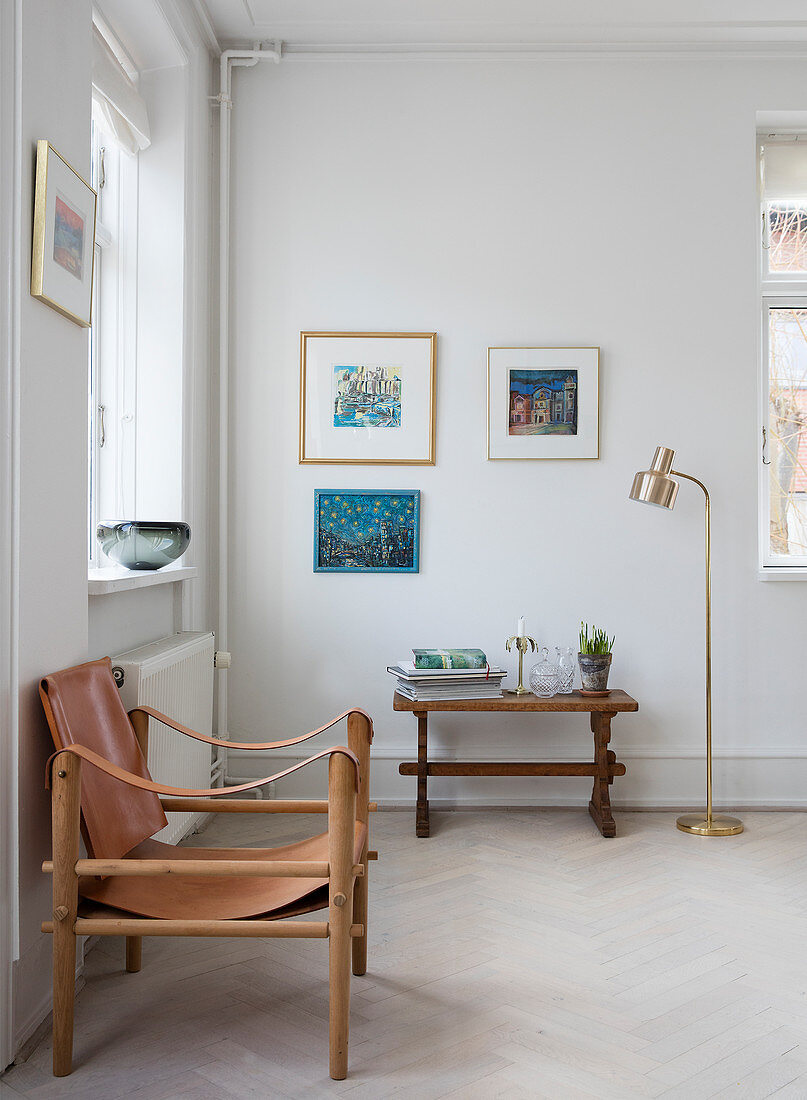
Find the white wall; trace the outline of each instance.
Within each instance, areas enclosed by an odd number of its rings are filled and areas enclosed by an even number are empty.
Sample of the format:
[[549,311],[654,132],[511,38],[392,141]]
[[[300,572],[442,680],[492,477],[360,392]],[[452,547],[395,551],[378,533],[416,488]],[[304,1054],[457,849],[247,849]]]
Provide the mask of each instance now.
[[17,272],[19,261],[19,179],[20,161],[17,136],[18,72],[17,10],[15,4],[0,5],[0,254],[9,259],[0,267],[0,436],[2,450],[0,460],[0,681],[0,1069],[13,1057],[13,959],[16,953],[18,858],[16,846],[17,824],[17,742],[16,607],[17,589],[16,578],[17,536],[15,514],[18,430],[16,398],[19,382],[19,364],[17,336],[19,282]]
[[[12,653],[19,655],[19,955],[13,974],[13,1031],[9,1053],[19,1049],[50,1011],[51,939],[38,931],[51,909],[50,880],[41,873],[41,862],[50,855],[50,803],[44,787],[44,766],[53,748],[36,689],[41,675],[87,659],[120,652],[172,632],[178,620],[172,585],[90,599],[88,615],[87,567],[86,424],[88,334],[29,296],[35,142],[44,136],[88,179],[90,146],[91,3],[87,0],[61,5],[45,0],[26,0],[15,8],[21,29],[20,145],[22,165],[20,291],[19,317],[10,315],[20,334],[19,491],[19,617],[8,632]],[[195,538],[188,559],[199,567],[200,577],[184,586],[184,626],[209,627],[212,620],[208,583],[210,510],[209,489],[209,262],[205,245],[210,196],[209,56],[192,5],[184,0],[164,0],[165,18],[187,58],[187,66],[150,82],[172,109],[184,108],[177,147],[182,154],[171,162],[172,188],[185,196],[178,223],[164,240],[180,278],[171,285],[175,330],[170,355],[181,360],[175,376],[185,384],[182,399],[174,402],[176,442],[166,478],[175,504],[192,520]],[[0,730],[4,759],[13,759],[14,727]],[[0,966],[14,939],[3,920]],[[4,529],[15,502],[5,501],[6,480],[0,489]],[[185,463],[185,483],[179,504],[180,465]],[[2,1035],[0,1071],[9,1054]],[[6,595],[0,601],[5,621]],[[4,153],[7,125],[3,115]]]
[[14,974],[15,1036],[24,1038],[49,1010],[51,941],[38,928],[50,910],[50,881],[41,871],[41,862],[50,854],[50,803],[44,784],[44,766],[52,745],[37,692],[38,682],[43,673],[85,660],[87,648],[86,507],[86,394],[88,333],[28,294],[36,139],[47,138],[84,178],[89,178],[90,133],[91,0],[75,0],[69,5],[55,5],[45,0],[28,0],[20,6],[21,31],[22,283],[20,310],[20,552],[18,641],[20,701],[19,734],[19,792],[20,956]]
[[[747,804],[805,803],[807,748],[800,692],[807,586],[760,583],[756,578],[757,374],[755,111],[805,108],[804,73],[801,61],[540,58],[530,60],[289,61],[235,72],[233,126],[233,521],[230,696],[232,737],[290,736],[357,702],[376,718],[375,795],[397,801],[414,798],[414,780],[397,777],[397,762],[414,756],[415,720],[391,712],[392,683],[384,667],[417,645],[477,645],[514,670],[502,646],[520,613],[541,643],[574,645],[581,617],[617,634],[612,681],[640,699],[641,712],[616,719],[614,745],[630,771],[612,790],[617,802],[695,805],[703,800],[703,677],[702,496],[684,484],[674,515],[638,507],[626,500],[633,473],[648,463],[657,442],[678,448],[677,464],[706,480],[714,496],[714,714],[719,799]],[[315,330],[435,330],[439,333],[437,467],[306,467],[297,465],[298,333]],[[601,457],[597,462],[485,462],[485,348],[505,344],[601,346]],[[422,564],[419,576],[312,574],[312,490],[366,486],[422,489]],[[541,720],[450,716],[432,721],[434,753],[475,759],[585,756],[591,748],[585,721],[549,714]],[[433,780],[432,801],[585,801],[585,780]],[[258,773],[280,765],[261,759]]]
[[170,634],[175,630],[173,585],[165,585],[99,596],[90,598],[88,653],[91,659],[116,655]]

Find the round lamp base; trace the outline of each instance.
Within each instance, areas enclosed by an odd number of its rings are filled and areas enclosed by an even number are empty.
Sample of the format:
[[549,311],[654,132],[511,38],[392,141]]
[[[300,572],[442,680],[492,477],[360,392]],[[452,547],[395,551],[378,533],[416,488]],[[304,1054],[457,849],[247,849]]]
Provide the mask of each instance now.
[[736,835],[742,832],[744,827],[740,819],[725,815],[713,815],[710,822],[703,813],[696,813],[683,815],[677,819],[677,828],[682,831],[693,834],[705,836],[727,836]]

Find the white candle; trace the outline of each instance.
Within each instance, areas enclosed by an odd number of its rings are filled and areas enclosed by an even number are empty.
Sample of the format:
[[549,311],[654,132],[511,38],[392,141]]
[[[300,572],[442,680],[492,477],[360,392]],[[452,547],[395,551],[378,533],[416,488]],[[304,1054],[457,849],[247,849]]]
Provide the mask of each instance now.
[[518,620],[517,637],[525,637],[525,619],[522,615]]

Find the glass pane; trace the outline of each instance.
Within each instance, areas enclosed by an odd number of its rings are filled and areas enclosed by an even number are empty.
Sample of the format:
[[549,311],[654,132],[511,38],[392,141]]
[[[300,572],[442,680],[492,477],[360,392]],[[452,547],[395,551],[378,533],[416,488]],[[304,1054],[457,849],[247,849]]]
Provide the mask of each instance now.
[[789,308],[770,309],[769,352],[769,413],[767,457],[770,482],[770,550],[773,555],[807,556],[807,398],[807,309]]
[[780,201],[767,203],[768,246],[767,250],[768,272],[807,272],[807,206],[801,203]]
[[[88,561],[93,565],[95,557],[95,518],[96,508],[95,487],[96,481],[95,442],[95,413],[97,384],[96,379],[96,360],[97,356],[96,327],[91,327],[89,335],[87,433],[88,453]],[[97,132],[93,121],[91,125],[91,186],[97,190],[96,154],[97,150]],[[96,246],[92,310],[92,320],[97,327],[98,250]]]
[[92,324],[89,334],[88,391],[88,560],[93,565],[97,564],[97,546],[95,533],[97,517],[98,451],[99,435],[103,427],[99,422],[98,336],[99,332],[99,279],[101,251],[96,244],[94,256],[94,273],[92,309]]

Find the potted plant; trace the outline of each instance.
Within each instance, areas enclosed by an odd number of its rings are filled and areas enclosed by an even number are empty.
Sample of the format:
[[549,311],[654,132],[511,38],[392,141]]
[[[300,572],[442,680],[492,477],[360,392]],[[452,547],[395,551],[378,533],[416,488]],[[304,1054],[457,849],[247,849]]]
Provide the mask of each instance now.
[[608,695],[607,685],[612,656],[612,651],[615,635],[609,639],[606,633],[600,628],[590,626],[581,622],[578,659],[582,682],[582,695]]

